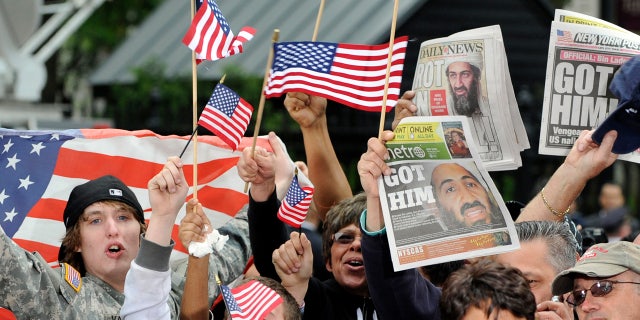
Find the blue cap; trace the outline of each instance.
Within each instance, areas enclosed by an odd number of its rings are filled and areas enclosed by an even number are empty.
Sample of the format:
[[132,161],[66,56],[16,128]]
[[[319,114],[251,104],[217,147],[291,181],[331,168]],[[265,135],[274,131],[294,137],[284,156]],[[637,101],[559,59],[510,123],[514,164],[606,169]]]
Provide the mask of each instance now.
[[622,65],[615,74],[609,88],[614,95],[619,99],[618,107],[608,115],[608,116],[592,134],[592,138],[596,143],[600,144],[605,134],[612,130],[616,130],[618,135],[613,147],[612,151],[617,154],[625,154],[634,151],[640,147],[640,55],[636,55]]

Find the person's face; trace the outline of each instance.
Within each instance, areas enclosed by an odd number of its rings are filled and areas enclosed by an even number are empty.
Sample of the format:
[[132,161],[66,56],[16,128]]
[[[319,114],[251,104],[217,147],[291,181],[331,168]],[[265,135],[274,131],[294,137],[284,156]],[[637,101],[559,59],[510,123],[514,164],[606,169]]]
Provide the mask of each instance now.
[[327,269],[332,273],[336,281],[348,291],[354,293],[364,295],[368,294],[368,290],[361,248],[361,233],[359,228],[354,223],[343,228],[338,231],[353,236],[354,241],[350,243],[341,243],[337,240],[334,240],[331,249],[331,259],[326,264]]
[[447,71],[447,77],[451,86],[453,93],[458,97],[463,96],[468,97],[472,86],[471,85],[474,80],[473,72],[469,63],[465,62],[453,62],[448,66]]
[[461,140],[460,136],[457,132],[453,131],[455,132],[452,132],[452,137],[455,142],[457,142]]
[[497,310],[493,310],[489,316],[487,316],[486,311],[475,306],[470,306],[466,311],[461,320],[518,320],[522,319],[523,320],[527,319],[523,317],[516,317],[510,310],[502,309]]
[[552,297],[551,288],[556,272],[548,261],[548,247],[544,240],[537,239],[520,242],[521,249],[496,255],[494,259],[503,264],[519,269],[527,280],[538,304],[545,301],[550,301]]
[[603,186],[600,193],[599,200],[601,206],[603,210],[611,210],[620,207],[624,205],[624,197],[621,190],[620,186],[607,184]]
[[[578,277],[574,280],[574,290],[588,290],[584,302],[575,308],[580,320],[590,319],[616,319],[621,320],[630,319],[637,319],[640,314],[640,285],[636,284],[622,283],[614,283],[611,291],[606,295],[599,297],[594,297],[589,290],[593,284],[597,282],[598,278]],[[640,276],[631,271],[627,271],[612,277],[608,278],[604,280],[624,281],[640,282]]]
[[487,192],[475,177],[465,169],[459,165],[451,163],[440,165],[434,169],[432,174],[433,188],[435,188],[438,200],[438,204],[444,214],[450,214],[454,216],[457,221],[467,226],[490,223],[492,206]]
[[141,230],[140,224],[136,219],[134,213],[123,204],[97,202],[87,207],[79,220],[81,243],[77,251],[81,253],[87,273],[91,274],[101,279],[117,289],[123,290],[125,276],[130,267],[131,262],[137,255],[140,243],[139,237]]

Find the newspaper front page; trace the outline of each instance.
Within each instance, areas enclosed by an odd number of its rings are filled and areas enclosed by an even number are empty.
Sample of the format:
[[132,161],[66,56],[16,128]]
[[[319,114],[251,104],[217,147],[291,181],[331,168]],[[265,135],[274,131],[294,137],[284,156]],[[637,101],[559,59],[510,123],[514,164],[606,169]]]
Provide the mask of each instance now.
[[499,26],[491,26],[456,33],[448,37],[425,41],[421,45],[412,89],[416,94],[414,101],[418,109],[417,116],[467,116],[471,126],[471,132],[477,144],[477,150],[487,169],[492,171],[517,169],[522,164],[519,152],[530,147],[522,119],[519,112],[506,61],[506,55]]
[[398,271],[433,264],[495,254],[519,248],[519,242],[510,214],[484,166],[474,143],[467,116],[432,116],[428,117],[411,117],[403,119],[396,129],[394,140],[387,142],[388,164],[392,170],[392,175],[380,177],[379,191],[394,269]]
[[[618,105],[618,100],[608,88],[615,72],[621,65],[635,55],[640,54],[640,36],[634,34],[607,22],[584,15],[563,10],[556,14],[556,19],[573,23],[553,21],[551,28],[549,50],[540,136],[539,153],[543,154],[563,156],[567,155],[582,130],[590,130],[596,128]],[[620,156],[620,159],[640,163],[640,152],[637,150],[629,154]]]

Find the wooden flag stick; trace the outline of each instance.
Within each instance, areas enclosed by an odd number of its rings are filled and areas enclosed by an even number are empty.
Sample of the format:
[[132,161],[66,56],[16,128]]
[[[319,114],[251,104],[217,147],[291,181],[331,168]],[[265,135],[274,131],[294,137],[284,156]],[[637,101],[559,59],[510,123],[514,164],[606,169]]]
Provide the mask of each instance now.
[[388,90],[391,64],[393,52],[395,37],[395,32],[397,20],[397,16],[399,4],[399,0],[394,0],[394,8],[391,27],[390,33],[389,48],[387,62],[386,75],[383,96],[380,125],[379,126],[379,133],[378,138],[381,138],[384,128]]
[[[264,91],[267,84],[268,79],[272,63],[274,52],[273,48],[273,44],[277,42],[279,37],[279,29],[275,29],[272,38],[272,42],[270,50],[268,56],[265,71],[265,73],[261,89],[261,94],[256,121],[253,138],[251,152],[252,156],[254,154],[261,123],[263,110],[265,101],[265,95]],[[245,182],[244,192],[247,193],[249,185],[249,183]]]
[[321,0],[320,6],[319,8],[315,26],[312,38],[312,41],[316,41],[318,33],[321,20],[324,8],[325,2],[325,0]]
[[[193,130],[192,139],[194,140],[193,165],[193,198],[197,198],[198,177],[197,170],[198,166],[197,153],[197,116],[198,112],[197,101],[197,71],[196,52],[192,50],[192,116]],[[195,15],[195,1],[190,1],[191,3],[190,15],[192,21]]]

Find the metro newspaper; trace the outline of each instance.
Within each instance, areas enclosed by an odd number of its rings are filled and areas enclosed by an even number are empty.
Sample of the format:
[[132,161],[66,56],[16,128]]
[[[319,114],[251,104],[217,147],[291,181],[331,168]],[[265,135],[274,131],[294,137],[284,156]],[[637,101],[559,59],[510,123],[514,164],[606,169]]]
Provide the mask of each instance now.
[[[379,178],[379,191],[394,270],[398,271],[438,263],[495,254],[519,248],[519,242],[512,219],[477,150],[467,116],[418,116],[403,119],[394,131],[396,137],[386,144],[389,157],[388,163],[393,174]],[[464,195],[465,202],[459,203],[451,199],[455,194]]]
[[[551,26],[549,50],[540,136],[539,153],[543,154],[563,156],[567,154],[577,139],[581,131],[596,128],[618,105],[618,99],[607,89],[618,67],[635,55],[640,54],[640,36],[607,22],[581,14],[560,10],[556,15],[556,19],[561,21],[553,21]],[[620,159],[640,163],[640,152],[637,150],[629,154],[620,156]]]

